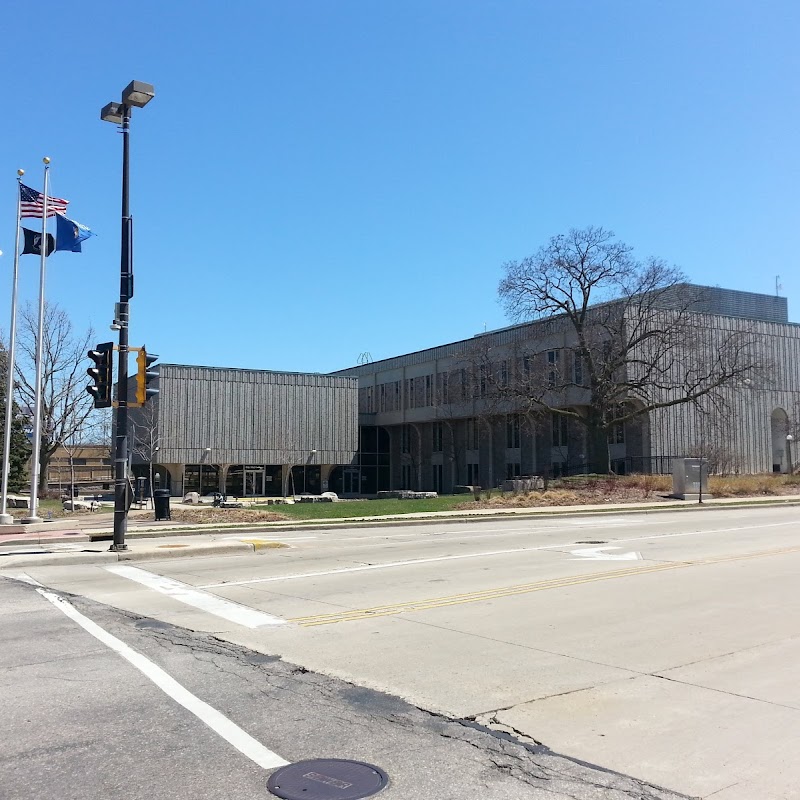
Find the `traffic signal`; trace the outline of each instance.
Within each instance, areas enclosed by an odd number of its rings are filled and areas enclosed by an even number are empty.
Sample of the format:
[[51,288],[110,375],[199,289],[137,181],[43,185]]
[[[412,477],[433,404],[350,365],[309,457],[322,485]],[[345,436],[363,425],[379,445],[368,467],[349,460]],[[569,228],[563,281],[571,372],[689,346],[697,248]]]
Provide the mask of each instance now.
[[137,357],[137,363],[138,367],[136,381],[136,402],[138,406],[144,406],[147,401],[158,394],[158,389],[147,387],[150,382],[158,377],[158,373],[149,369],[158,358],[158,356],[153,354],[148,354],[145,347],[140,347]]
[[113,360],[113,354],[114,346],[112,342],[108,342],[95,345],[95,349],[88,351],[88,357],[95,362],[95,366],[87,369],[87,373],[94,382],[86,387],[86,391],[94,398],[94,408],[107,408],[112,406]]

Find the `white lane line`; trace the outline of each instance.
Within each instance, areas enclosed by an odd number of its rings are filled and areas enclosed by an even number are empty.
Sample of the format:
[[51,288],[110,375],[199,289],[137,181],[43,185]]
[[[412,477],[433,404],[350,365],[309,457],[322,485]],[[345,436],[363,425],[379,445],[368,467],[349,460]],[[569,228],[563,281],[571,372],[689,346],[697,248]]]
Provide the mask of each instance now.
[[521,552],[529,550],[539,550],[544,548],[518,548],[512,549],[485,552],[481,553],[455,555],[390,562],[329,570],[304,573],[295,573],[287,575],[236,581],[232,581],[203,585],[197,588],[208,589],[289,580],[359,572],[422,564],[473,558],[484,556],[488,556]]
[[263,769],[272,769],[286,765],[287,761],[267,748],[214,708],[192,694],[161,668],[82,614],[61,596],[40,588],[35,590],[90,634],[126,660],[142,673],[167,695],[194,715],[230,744]]
[[123,565],[112,565],[104,568],[108,571],[126,578],[208,613],[250,628],[286,624],[283,619],[204,592],[179,581],[152,573],[139,568]]
[[[239,581],[231,581],[200,585],[197,589],[208,589],[292,580],[360,572],[424,564],[510,554],[551,550],[563,550],[569,552],[575,547],[575,541],[557,544],[488,551],[481,552],[388,562],[344,568],[250,579]],[[609,540],[615,544],[720,533],[788,526],[800,526],[798,522],[792,521],[765,525],[745,526],[710,530],[648,535],[644,536],[614,539]],[[649,560],[645,556],[642,560]]]

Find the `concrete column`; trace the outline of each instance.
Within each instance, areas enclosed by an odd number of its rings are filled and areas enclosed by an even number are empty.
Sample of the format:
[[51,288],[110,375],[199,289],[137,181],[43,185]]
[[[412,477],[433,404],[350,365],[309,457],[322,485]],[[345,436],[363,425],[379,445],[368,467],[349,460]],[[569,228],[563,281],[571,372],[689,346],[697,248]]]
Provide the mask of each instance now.
[[535,420],[531,417],[521,420],[521,429],[520,433],[521,441],[520,455],[521,465],[521,471],[523,475],[534,475],[539,474],[537,467],[536,439],[537,435],[537,428]]
[[412,457],[416,455],[416,491],[421,491],[423,486],[423,444],[421,426],[415,423],[410,423],[410,426],[416,434],[416,454],[414,453],[414,444],[411,445]]
[[161,488],[166,488],[166,477],[165,470],[169,471],[171,482],[171,495],[183,497],[184,468],[184,464],[159,464],[153,466],[154,482],[156,473],[161,473]]
[[552,436],[550,430],[541,430],[536,432],[534,445],[535,449],[535,462],[537,466],[537,474],[544,476],[552,474]]
[[320,465],[320,472],[321,490],[322,492],[329,491],[329,480],[332,472],[336,465],[328,464]]
[[282,478],[282,496],[287,497],[292,484],[290,483],[292,465],[288,464],[281,464],[282,472],[281,470]]
[[390,489],[395,489],[400,488],[402,475],[401,466],[403,462],[403,455],[401,451],[401,430],[400,426],[387,426],[387,430],[390,436]]
[[479,433],[479,457],[480,463],[479,470],[481,486],[485,489],[490,489],[494,488],[494,437],[494,432],[490,420],[476,418],[476,425],[481,433]]
[[220,464],[219,467],[218,478],[219,476],[218,490],[223,496],[226,492],[227,475],[231,465],[227,464]]
[[450,420],[444,420],[446,434],[444,438],[444,464],[449,465],[447,470],[443,481],[446,491],[452,493],[454,485],[457,485],[457,455],[454,423]]

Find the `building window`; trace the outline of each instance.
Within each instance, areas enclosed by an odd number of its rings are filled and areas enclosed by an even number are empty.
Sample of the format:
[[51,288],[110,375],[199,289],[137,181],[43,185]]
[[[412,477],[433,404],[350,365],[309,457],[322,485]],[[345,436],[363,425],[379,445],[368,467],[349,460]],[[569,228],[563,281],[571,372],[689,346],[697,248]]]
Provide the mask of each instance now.
[[487,370],[486,365],[479,365],[473,375],[473,379],[472,394],[473,398],[484,398],[487,394]]
[[467,485],[474,486],[478,485],[479,479],[479,463],[469,463],[466,465],[467,473]]
[[608,431],[607,440],[609,444],[625,444],[625,431],[623,423],[618,423],[611,426]]
[[437,379],[438,385],[437,389],[438,397],[438,404],[449,404],[449,374],[446,372],[437,374]]
[[521,476],[521,465],[518,461],[513,463],[506,463],[506,479],[509,480]]
[[508,360],[501,360],[499,367],[499,376],[498,374],[499,385],[502,387],[506,387],[508,384]]
[[477,450],[479,447],[479,431],[477,423],[475,419],[468,419],[466,425],[466,430],[467,438],[466,449],[471,450]]
[[526,382],[530,380],[532,370],[533,362],[532,356],[528,355],[524,355],[522,360],[523,374]]
[[401,402],[401,381],[394,381],[394,403],[393,410],[399,411],[402,407]]
[[367,387],[367,412],[371,413],[375,411],[374,404],[374,387]]
[[579,352],[575,352],[573,355],[573,375],[574,383],[579,386],[583,385],[584,377],[583,360]]
[[409,378],[406,382],[406,409],[412,409],[416,407],[415,398],[415,378]]
[[[187,464],[184,468],[184,494],[191,492],[198,492],[201,496],[219,490],[219,469],[216,465],[198,464]],[[257,467],[257,475],[263,475],[263,467]],[[263,486],[260,485],[258,493],[260,496],[264,494]]]
[[560,352],[557,350],[549,350],[547,353],[548,375],[548,387],[554,387],[557,385],[559,376],[559,370]]
[[425,401],[424,405],[428,407],[433,405],[433,375],[425,375]]
[[379,412],[386,412],[386,384],[380,384],[378,388],[379,398]]
[[464,401],[467,399],[468,393],[468,381],[467,370],[461,367],[460,372],[461,396],[461,400]]
[[413,489],[413,472],[412,465],[408,464],[404,464],[401,468],[401,473],[402,489]]
[[401,427],[401,453],[407,454],[411,452],[411,441],[410,430],[409,426],[405,425]]
[[568,443],[568,418],[562,414],[553,413],[551,418],[552,430],[552,447],[566,447]]
[[[624,423],[616,423],[609,427],[607,435],[607,440],[609,444],[625,444],[625,434]],[[618,405],[612,412],[613,417],[618,417],[624,413],[624,409]]]
[[520,418],[516,415],[509,415],[506,420],[506,448],[520,448]]
[[432,433],[432,452],[443,452],[443,425],[440,421],[433,424]]

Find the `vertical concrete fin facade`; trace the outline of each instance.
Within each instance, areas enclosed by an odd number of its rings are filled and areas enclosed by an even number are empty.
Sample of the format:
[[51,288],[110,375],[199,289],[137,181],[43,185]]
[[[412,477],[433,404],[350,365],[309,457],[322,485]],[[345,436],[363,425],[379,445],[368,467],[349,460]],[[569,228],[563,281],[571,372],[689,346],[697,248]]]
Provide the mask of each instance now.
[[315,463],[348,464],[354,458],[358,444],[357,384],[356,378],[325,375],[231,369],[160,364],[158,386],[160,463],[199,463],[208,447],[215,463],[289,464],[306,462],[313,450]]

